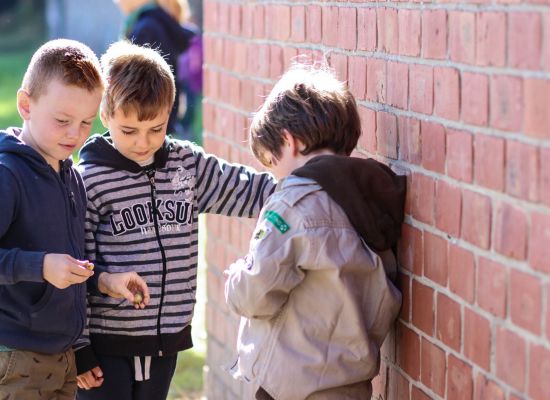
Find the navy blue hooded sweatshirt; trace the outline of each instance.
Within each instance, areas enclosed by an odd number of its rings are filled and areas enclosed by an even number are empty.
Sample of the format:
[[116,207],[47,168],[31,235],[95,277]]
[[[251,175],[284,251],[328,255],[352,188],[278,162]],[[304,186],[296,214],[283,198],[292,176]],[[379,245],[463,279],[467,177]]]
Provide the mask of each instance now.
[[70,348],[81,334],[86,320],[86,283],[72,285],[64,289],[58,289],[43,279],[43,260],[46,253],[57,253],[68,254],[78,259],[84,259],[84,226],[86,206],[86,196],[84,186],[80,176],[72,166],[72,160],[63,160],[59,173],[54,170],[39,153],[19,140],[20,129],[11,128],[6,131],[0,131],[0,344],[12,348],[52,354],[63,352]]

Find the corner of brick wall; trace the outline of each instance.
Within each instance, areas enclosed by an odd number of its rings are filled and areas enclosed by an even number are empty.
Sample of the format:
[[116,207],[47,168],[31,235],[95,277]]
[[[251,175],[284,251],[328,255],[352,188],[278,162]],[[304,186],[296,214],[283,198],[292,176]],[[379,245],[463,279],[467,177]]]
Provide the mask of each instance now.
[[[377,158],[408,176],[407,216],[399,251],[400,266],[399,285],[403,293],[403,308],[394,330],[384,345],[380,375],[374,380],[375,399],[550,399],[550,0],[516,1],[511,0],[443,1],[275,1],[205,0],[204,141],[207,150],[232,161],[259,166],[252,158],[245,142],[249,117],[298,53],[327,58],[342,80],[347,80],[358,102],[364,131],[354,156]],[[253,399],[250,389],[231,379],[225,369],[233,360],[238,320],[226,310],[223,295],[223,269],[245,253],[254,221],[208,216],[207,391],[209,400]]]

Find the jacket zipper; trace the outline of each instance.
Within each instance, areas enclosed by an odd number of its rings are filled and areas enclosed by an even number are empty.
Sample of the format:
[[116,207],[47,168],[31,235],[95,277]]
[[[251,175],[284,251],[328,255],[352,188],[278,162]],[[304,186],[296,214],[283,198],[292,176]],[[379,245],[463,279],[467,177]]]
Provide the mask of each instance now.
[[162,274],[161,293],[157,318],[157,335],[159,339],[159,346],[158,357],[163,356],[163,343],[161,333],[161,320],[164,298],[167,268],[166,265],[166,257],[160,236],[157,215],[156,200],[155,171],[156,170],[153,169],[146,171],[149,181],[151,189],[151,194],[154,224],[156,237],[159,247],[161,253],[163,268]]
[[[61,165],[59,173],[50,167],[61,187],[61,190],[66,194],[66,201],[70,204],[71,212],[68,209],[65,205],[65,211],[67,227],[67,231],[71,237],[73,234],[72,225],[69,221],[71,220],[71,213],[73,217],[76,217],[77,213],[74,195],[69,186],[70,178],[66,165]],[[82,284],[77,284],[75,287],[77,302],[82,296],[82,292],[84,289]],[[69,238],[69,243],[73,252],[77,257],[74,258],[81,258],[83,255],[76,249],[74,247],[73,241]],[[80,337],[84,324],[79,323],[76,335],[73,335],[73,339]],[[86,320],[86,310],[84,307],[83,313],[81,312],[79,321]],[[82,311],[80,308],[79,311]]]

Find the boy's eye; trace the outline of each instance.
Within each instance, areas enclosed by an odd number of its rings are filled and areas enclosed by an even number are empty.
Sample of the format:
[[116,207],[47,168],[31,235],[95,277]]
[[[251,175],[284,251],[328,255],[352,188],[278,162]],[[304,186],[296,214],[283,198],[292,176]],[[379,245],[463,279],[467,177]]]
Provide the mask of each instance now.
[[90,121],[82,121],[82,124],[87,126],[91,126],[92,124],[92,122]]
[[130,130],[121,130],[122,133],[126,135],[130,135],[134,133],[136,131]]
[[69,122],[67,120],[59,119],[56,118],[56,122],[60,124],[65,124]]
[[156,128],[152,129],[152,132],[157,133],[161,132],[162,131],[162,127],[158,128]]

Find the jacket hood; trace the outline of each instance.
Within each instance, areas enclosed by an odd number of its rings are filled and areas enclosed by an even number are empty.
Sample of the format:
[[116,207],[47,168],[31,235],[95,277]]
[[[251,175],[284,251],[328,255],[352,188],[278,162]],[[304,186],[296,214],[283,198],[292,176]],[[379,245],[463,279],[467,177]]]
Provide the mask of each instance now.
[[[135,173],[143,171],[144,168],[137,163],[123,156],[114,146],[109,132],[93,135],[86,141],[79,154],[81,165],[94,164],[109,167],[120,170],[124,170]],[[170,146],[168,139],[165,139],[163,146],[154,154],[154,168],[162,168],[166,163]]]
[[373,159],[365,159],[335,155],[324,155],[313,158],[303,166],[293,171],[292,175],[308,178],[317,182],[337,204],[341,206],[348,217],[352,225],[369,247],[376,251],[383,251],[393,248],[397,243],[404,218],[404,209],[406,189],[406,177],[397,175],[387,166]]
[[175,57],[180,53],[184,52],[189,46],[191,40],[196,33],[192,30],[182,26],[182,25],[160,7],[155,7],[146,9],[140,14],[139,18],[151,17],[158,21],[163,28],[170,39],[170,43],[175,47],[171,49],[176,51]]
[[[45,158],[34,149],[25,143],[19,138],[23,129],[11,127],[0,131],[0,153],[10,153],[26,159],[27,162],[38,172],[45,172],[50,170],[50,167]],[[69,168],[72,164],[72,159],[67,159],[62,161],[61,162],[61,168]]]

